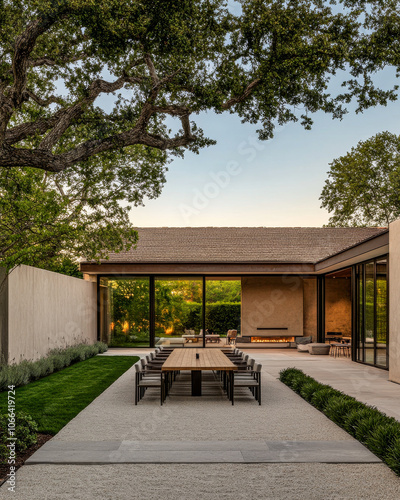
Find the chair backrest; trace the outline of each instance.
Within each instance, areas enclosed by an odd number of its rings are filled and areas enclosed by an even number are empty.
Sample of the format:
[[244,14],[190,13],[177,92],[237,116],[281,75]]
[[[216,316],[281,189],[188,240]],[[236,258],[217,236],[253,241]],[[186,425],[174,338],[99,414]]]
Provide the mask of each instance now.
[[150,360],[154,359],[155,355],[154,356],[154,352],[152,352],[149,354]]
[[151,359],[149,355],[146,355],[145,358],[146,362],[148,363]]
[[145,367],[147,363],[145,358],[141,358],[140,360],[140,364],[143,369]]
[[235,339],[237,336],[237,330],[231,330],[230,338],[233,339]]
[[133,366],[135,367],[135,371],[136,373],[141,372],[141,367],[139,363],[137,363]]
[[248,361],[248,365],[252,368],[253,368],[255,364],[255,360],[252,358],[251,357]]
[[254,368],[253,368],[255,372],[261,372],[262,365],[257,363],[255,363],[254,366]]
[[244,359],[245,362],[247,362],[249,358],[249,357],[248,353],[247,355],[245,355],[243,359]]

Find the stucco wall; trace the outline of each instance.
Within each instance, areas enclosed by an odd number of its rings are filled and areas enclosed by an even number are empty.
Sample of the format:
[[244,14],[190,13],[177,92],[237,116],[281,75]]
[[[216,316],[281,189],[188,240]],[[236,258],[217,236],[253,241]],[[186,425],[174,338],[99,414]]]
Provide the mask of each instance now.
[[303,328],[304,336],[312,336],[314,342],[317,342],[317,279],[304,279],[303,282],[304,286],[303,317]]
[[389,379],[400,384],[400,219],[389,225]]
[[27,266],[19,266],[8,276],[8,363],[19,362],[23,359],[36,359],[47,354],[50,349],[77,344],[82,342],[93,343],[97,339],[96,324],[96,284],[90,282],[48,271]]
[[351,336],[351,280],[343,278],[327,278],[325,281],[325,333],[330,332],[342,332],[343,336]]
[[[242,319],[241,332],[243,336],[268,336],[272,335],[287,336],[303,336],[303,280],[294,276],[282,276],[280,277],[248,277],[242,278]],[[256,330],[259,328],[288,328],[287,330],[261,331]]]

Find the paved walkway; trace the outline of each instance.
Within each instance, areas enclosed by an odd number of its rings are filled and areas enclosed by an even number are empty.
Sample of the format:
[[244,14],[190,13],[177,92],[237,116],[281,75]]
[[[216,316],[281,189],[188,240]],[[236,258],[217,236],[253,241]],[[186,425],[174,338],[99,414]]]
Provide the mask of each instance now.
[[12,498],[16,500],[119,499],[213,500],[258,498],[276,500],[359,500],[397,500],[400,496],[400,479],[350,436],[276,379],[281,368],[295,365],[311,375],[367,402],[378,404],[388,413],[400,415],[398,403],[389,401],[392,397],[399,401],[400,387],[385,380],[387,373],[361,366],[346,360],[335,360],[325,356],[312,356],[287,350],[261,350],[250,352],[263,366],[263,403],[261,407],[245,391],[238,393],[233,407],[225,398],[210,391],[202,398],[193,398],[180,392],[170,396],[164,406],[159,405],[158,393],[148,392],[138,406],[133,405],[133,368],[128,371],[65,427],[26,465],[18,471],[16,493],[8,493],[4,484],[0,489],[0,498]]

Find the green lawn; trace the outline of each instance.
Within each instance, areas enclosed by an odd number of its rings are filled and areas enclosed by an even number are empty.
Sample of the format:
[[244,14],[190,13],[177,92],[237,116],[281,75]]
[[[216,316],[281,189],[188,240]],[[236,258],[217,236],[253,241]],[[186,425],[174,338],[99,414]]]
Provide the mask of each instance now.
[[[97,356],[67,367],[59,372],[55,373],[17,389],[15,403],[16,411],[28,412],[38,424],[40,433],[55,434],[136,362],[140,358],[131,356],[115,356],[109,357]],[[0,396],[0,413],[7,413],[7,392],[2,392]]]

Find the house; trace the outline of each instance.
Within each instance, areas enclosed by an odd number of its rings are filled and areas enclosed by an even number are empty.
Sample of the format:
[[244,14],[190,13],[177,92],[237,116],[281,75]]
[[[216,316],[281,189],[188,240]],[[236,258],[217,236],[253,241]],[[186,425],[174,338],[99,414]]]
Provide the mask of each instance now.
[[[148,302],[148,345],[153,346],[156,339],[154,310],[156,298],[155,285],[159,279],[195,279],[200,281],[205,296],[207,279],[235,279],[241,281],[241,338],[252,345],[257,343],[261,346],[289,344],[300,336],[312,336],[314,341],[323,342],[335,334],[351,338],[352,360],[389,370],[389,379],[400,383],[400,309],[395,305],[400,303],[400,221],[396,221],[387,228],[245,228],[234,227],[228,228],[208,227],[200,228],[140,228],[137,247],[126,252],[110,253],[108,258],[99,262],[81,262],[81,269],[86,280],[96,282],[99,305],[97,323],[99,339],[107,340],[112,320],[107,291],[112,283],[128,279],[139,280],[149,288],[144,300]],[[207,327],[203,313],[203,330]]]

